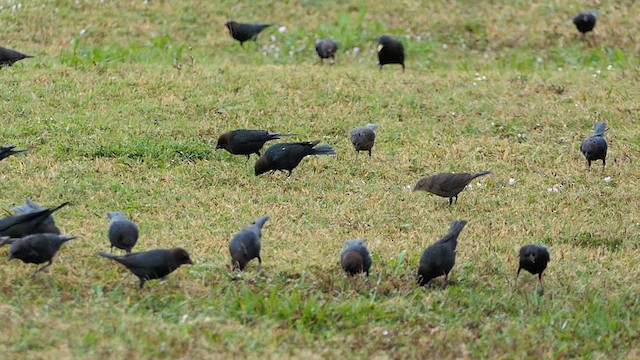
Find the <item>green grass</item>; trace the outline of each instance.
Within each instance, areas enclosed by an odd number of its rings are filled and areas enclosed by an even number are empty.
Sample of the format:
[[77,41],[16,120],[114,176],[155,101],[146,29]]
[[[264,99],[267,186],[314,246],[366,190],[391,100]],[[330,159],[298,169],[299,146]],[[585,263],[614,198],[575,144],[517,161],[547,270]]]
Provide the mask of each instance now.
[[[584,6],[602,10],[595,33],[582,40],[567,21],[582,8],[570,1],[402,2],[346,1],[265,2],[246,6],[236,2],[46,1],[0,2],[1,45],[37,56],[0,70],[0,143],[32,148],[31,153],[0,162],[0,208],[8,209],[28,197],[46,206],[73,202],[55,216],[64,233],[81,237],[63,246],[49,272],[30,279],[34,267],[6,259],[6,248],[0,250],[0,351],[10,358],[241,358],[456,358],[636,358],[639,353],[639,214],[640,172],[636,166],[640,146],[637,113],[640,108],[637,1],[604,1]],[[218,134],[241,127],[298,133],[297,140],[321,140],[335,147],[338,157],[306,158],[288,179],[283,174],[253,176],[253,162],[214,149]],[[189,251],[196,264],[178,269],[163,284],[153,280],[139,292],[135,276],[94,253],[108,249],[106,211],[123,210],[141,227],[141,237],[135,250],[181,246]],[[440,237],[454,218],[470,220],[461,235],[450,287],[422,289],[414,285],[418,259],[426,246]],[[263,273],[252,262],[242,275],[231,273],[227,243],[236,232],[264,213],[273,216],[263,230]],[[448,208],[446,199],[405,190],[420,178],[439,171],[493,171],[460,195],[458,204]],[[536,278],[524,272],[515,284],[518,248],[529,241],[549,246],[552,258],[545,275],[545,296],[536,295]],[[344,239],[365,238],[374,258],[370,279],[346,278],[337,264]],[[588,172],[578,143],[591,133],[593,121],[607,121],[610,149],[605,173],[598,163]],[[392,65],[379,72],[374,52],[377,36],[384,32],[402,38],[408,52],[406,73]],[[241,21],[267,21],[276,23],[243,49],[224,32],[224,22],[231,18]],[[352,126],[380,123],[372,161],[363,155],[356,159],[347,135]],[[312,48],[315,41],[326,36],[341,41],[335,66],[321,66]]]

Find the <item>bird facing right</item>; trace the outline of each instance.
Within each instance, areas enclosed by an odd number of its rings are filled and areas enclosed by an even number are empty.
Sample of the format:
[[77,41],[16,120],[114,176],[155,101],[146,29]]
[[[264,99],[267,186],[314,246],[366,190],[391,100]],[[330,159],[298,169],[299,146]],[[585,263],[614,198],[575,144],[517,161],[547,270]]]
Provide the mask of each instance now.
[[350,139],[355,149],[357,156],[360,151],[367,151],[369,154],[370,159],[371,157],[371,150],[374,145],[376,136],[375,131],[380,125],[374,124],[368,124],[362,127],[357,127],[351,130],[350,135]]
[[[43,207],[39,204],[27,198],[25,204],[20,205],[15,207],[11,209],[16,215],[20,215],[39,212],[47,209]],[[46,233],[59,234],[61,233],[58,227],[56,226],[55,221],[52,215],[46,217],[42,223],[38,226],[37,233]]]
[[372,259],[369,251],[364,244],[364,240],[359,239],[345,240],[345,246],[340,256],[340,263],[343,270],[350,276],[365,272],[368,277],[369,275],[369,270],[372,264]]
[[550,260],[550,256],[547,248],[541,245],[533,244],[529,244],[522,246],[519,252],[519,267],[517,272],[516,281],[522,268],[524,269],[532,274],[538,275],[539,283],[541,287],[540,291],[540,295],[544,294],[544,289],[542,285],[542,275],[547,266],[547,265]]
[[596,11],[582,11],[572,19],[573,24],[574,24],[579,32],[584,36],[588,32],[593,31],[596,24],[597,18],[600,12]]
[[446,286],[448,282],[448,276],[454,265],[456,252],[457,242],[460,233],[467,223],[465,220],[457,220],[451,222],[448,232],[445,236],[426,248],[421,257],[418,272],[417,282],[419,286],[424,286],[432,279],[440,276],[445,275],[445,280],[443,286]]
[[270,217],[266,215],[255,220],[252,224],[245,228],[233,237],[229,245],[229,250],[232,261],[232,269],[243,271],[249,261],[256,257],[259,262],[258,270],[261,270],[261,259],[260,255],[261,245],[261,232],[264,225]]
[[227,21],[225,25],[234,39],[240,42],[241,46],[243,46],[243,43],[249,40],[256,40],[258,34],[266,28],[274,24],[261,24],[239,23],[235,21]]
[[126,217],[125,213],[120,212],[107,212],[107,215],[110,220],[108,231],[108,236],[111,246],[111,251],[115,247],[124,250],[128,253],[131,253],[131,250],[137,242],[139,235],[139,230],[137,225]]
[[467,173],[442,173],[420,179],[416,184],[413,191],[423,190],[442,197],[449,197],[449,205],[452,205],[454,197],[457,204],[458,195],[473,179],[492,173],[489,171],[484,171],[475,174]]
[[12,66],[16,62],[28,58],[33,58],[33,56],[24,54],[14,50],[2,47],[0,47],[0,69],[4,66]]
[[603,173],[605,168],[608,145],[606,138],[603,136],[606,129],[606,123],[596,122],[594,125],[594,134],[584,140],[581,144],[580,149],[588,163],[588,168],[590,169],[592,161],[599,160],[603,160]]
[[377,51],[379,62],[380,69],[382,69],[383,65],[390,64],[398,64],[402,65],[403,73],[405,69],[404,59],[405,60],[404,48],[403,43],[387,35],[383,35],[379,37]]

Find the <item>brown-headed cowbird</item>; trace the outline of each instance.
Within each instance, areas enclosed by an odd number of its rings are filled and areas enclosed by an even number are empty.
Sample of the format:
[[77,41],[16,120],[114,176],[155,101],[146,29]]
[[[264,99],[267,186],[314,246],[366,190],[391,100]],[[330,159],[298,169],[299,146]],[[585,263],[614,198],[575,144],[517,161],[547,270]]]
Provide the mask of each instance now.
[[0,219],[0,236],[8,236],[14,238],[20,238],[28,235],[40,233],[43,229],[54,234],[59,234],[59,229],[54,225],[52,228],[47,226],[43,227],[43,223],[56,211],[69,204],[68,201],[55,208],[43,210],[24,214],[11,216]]
[[267,27],[274,25],[272,24],[256,24],[240,23],[233,21],[228,21],[225,25],[229,31],[232,37],[240,42],[241,46],[243,46],[243,43],[249,40],[256,40],[258,34]]
[[452,205],[454,197],[457,204],[458,195],[473,179],[492,173],[489,171],[484,171],[475,174],[465,173],[442,173],[420,179],[416,184],[413,190],[415,191],[422,190],[427,191],[436,195],[449,198],[449,205]]
[[594,125],[594,134],[584,140],[581,144],[580,149],[588,162],[588,167],[590,170],[591,162],[597,160],[603,160],[603,173],[606,165],[606,159],[608,147],[607,141],[604,136],[604,133],[606,129],[606,123],[596,122]]
[[16,147],[13,145],[9,145],[7,146],[0,146],[0,161],[13,155],[26,152],[28,151],[27,149],[23,150],[12,150]]
[[403,43],[387,35],[381,35],[378,41],[378,45],[377,50],[379,62],[380,69],[382,69],[383,65],[390,64],[401,64],[404,73],[405,67],[404,61],[405,59],[404,48]]
[[573,23],[576,27],[579,32],[584,36],[588,32],[592,31],[594,29],[599,13],[598,11],[583,11],[576,15],[573,19]]
[[338,43],[334,40],[330,39],[325,39],[317,42],[315,46],[316,51],[320,58],[322,63],[325,59],[331,59],[335,62],[335,55],[337,51],[338,47]]
[[315,146],[319,143],[319,140],[311,142],[303,142],[283,143],[275,144],[268,148],[266,152],[256,161],[254,168],[256,177],[268,171],[288,171],[288,176],[290,176],[294,168],[296,168],[303,158],[310,155],[336,155],[334,149],[328,145]]
[[272,140],[279,139],[284,136],[297,135],[293,133],[273,133],[263,130],[259,130],[237,129],[223,134],[219,136],[216,146],[216,150],[221,149],[225,149],[230,153],[236,155],[245,155],[249,159],[250,154],[256,154],[260,156],[260,151],[266,142]]
[[52,259],[59,249],[64,243],[78,237],[55,234],[34,234],[19,238],[14,238],[3,241],[3,243],[10,243],[11,245],[9,252],[9,260],[14,259],[20,259],[25,263],[40,264],[48,262],[48,264],[40,268],[37,267],[35,272],[31,275],[33,276],[40,271],[42,271],[52,265]]
[[465,220],[460,220],[451,222],[448,233],[443,237],[431,245],[426,248],[421,257],[418,272],[418,277],[417,281],[420,286],[424,286],[432,279],[445,274],[445,280],[444,285],[448,284],[448,275],[454,265],[456,252],[457,240],[460,233],[467,223]]
[[[46,210],[46,209],[39,204],[27,198],[25,204],[20,205],[10,209],[17,215],[33,213]],[[37,233],[45,233],[60,234],[60,229],[56,226],[55,221],[52,215],[50,215],[40,224],[38,228]]]
[[110,220],[108,231],[108,235],[111,245],[111,252],[114,247],[124,250],[128,253],[131,253],[131,250],[137,242],[139,235],[138,227],[135,223],[128,219],[124,213],[118,212],[107,212],[107,215]]
[[139,288],[142,289],[146,281],[159,278],[163,279],[169,274],[184,264],[193,264],[187,251],[181,248],[175,248],[171,249],[159,249],[135,253],[131,253],[121,256],[114,255],[99,251],[98,255],[114,260],[120,263],[130,270],[135,275],[139,278],[140,283]]
[[11,49],[0,47],[0,69],[4,66],[12,66],[16,62],[22,60],[26,58],[33,58],[33,56],[27,55]]
[[542,275],[547,266],[547,265],[550,260],[550,256],[547,248],[541,245],[533,244],[527,244],[522,247],[519,252],[519,267],[517,272],[516,281],[522,268],[524,269],[532,274],[537,274],[539,279],[539,283],[541,287],[540,291],[540,295],[544,294],[544,289],[542,285]]
[[369,251],[364,244],[364,240],[358,239],[353,239],[344,241],[345,246],[340,256],[340,261],[342,269],[350,276],[364,272],[369,277],[369,270],[372,264],[372,259]]
[[232,260],[232,269],[243,271],[249,261],[255,258],[259,260],[258,272],[261,268],[261,259],[260,255],[261,245],[261,231],[263,226],[270,217],[266,215],[255,220],[252,224],[245,228],[233,237],[229,245],[229,250]]
[[360,151],[366,151],[369,153],[369,157],[371,157],[371,150],[374,145],[376,136],[375,131],[380,125],[374,124],[368,124],[363,127],[357,127],[351,130],[350,135],[350,139],[355,149],[357,156]]

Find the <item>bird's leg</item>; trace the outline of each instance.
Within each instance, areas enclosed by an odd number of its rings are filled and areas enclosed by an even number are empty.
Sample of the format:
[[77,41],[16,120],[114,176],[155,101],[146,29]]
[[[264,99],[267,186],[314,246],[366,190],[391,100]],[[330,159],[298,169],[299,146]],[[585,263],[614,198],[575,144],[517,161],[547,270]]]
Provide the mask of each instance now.
[[370,160],[372,158],[372,154],[371,150],[368,150]]
[[591,164],[591,160],[587,160],[588,162],[588,168],[590,171]]
[[287,178],[289,178],[291,176],[292,172],[292,170],[287,170],[288,172]]
[[144,278],[140,278],[140,282],[139,287],[140,290],[143,289],[145,283],[145,279]]
[[246,154],[246,159],[245,164],[249,161],[250,157],[250,155],[248,154]]
[[259,272],[261,272],[261,261],[262,263],[261,258],[260,256],[257,256],[259,262],[258,271]]
[[538,293],[540,296],[544,295],[544,289],[541,278],[542,278],[542,273],[540,273],[539,275],[539,279],[540,291],[539,289]]
[[458,200],[458,196],[456,193],[455,198],[455,203],[456,205]]
[[48,267],[52,265],[52,261],[50,259],[48,263],[48,264],[42,267],[36,269],[36,270],[32,275],[32,277],[36,277],[34,276],[39,272],[43,271],[48,268]]
[[449,197],[449,206],[451,206],[453,202],[453,197]]
[[447,286],[449,282],[448,273],[445,274],[445,279],[442,286],[443,289]]
[[404,74],[405,70],[405,66],[406,65],[402,64],[402,71]]
[[602,173],[604,173],[606,164],[606,160],[604,158],[603,160],[603,164]]

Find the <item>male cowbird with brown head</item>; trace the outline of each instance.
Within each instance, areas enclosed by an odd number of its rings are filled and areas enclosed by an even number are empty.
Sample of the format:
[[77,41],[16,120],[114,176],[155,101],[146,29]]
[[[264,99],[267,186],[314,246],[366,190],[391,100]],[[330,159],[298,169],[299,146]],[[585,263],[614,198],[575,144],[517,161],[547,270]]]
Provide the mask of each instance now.
[[139,235],[138,227],[135,223],[128,219],[124,213],[118,212],[107,212],[107,215],[110,220],[108,231],[108,235],[111,245],[111,252],[114,247],[124,250],[129,254],[137,242]]
[[424,286],[432,279],[440,276],[445,275],[445,280],[444,285],[448,284],[448,275],[454,266],[458,236],[467,223],[465,220],[458,220],[451,223],[447,234],[433,244],[427,247],[420,258],[420,262],[417,281],[419,286]]
[[371,150],[374,145],[376,136],[375,130],[380,126],[376,124],[368,124],[362,127],[357,127],[351,130],[350,135],[350,139],[355,149],[357,156],[360,151],[367,151],[369,154],[370,159],[371,157]]
[[268,148],[266,152],[256,161],[254,168],[256,177],[268,171],[287,171],[289,177],[293,169],[296,168],[304,157],[312,155],[336,155],[334,149],[328,145],[322,145],[316,146],[319,142],[319,140],[311,142],[303,142],[283,143],[275,144]]
[[453,198],[455,198],[455,202],[457,203],[459,193],[474,179],[491,173],[490,171],[484,171],[475,174],[467,173],[442,173],[420,179],[416,184],[413,191],[424,190],[439,196],[449,198],[449,205],[453,204]]
[[33,56],[27,55],[11,49],[0,47],[0,69],[4,66],[12,66],[16,62],[22,60],[26,58],[33,58]]
[[524,269],[532,274],[537,274],[539,279],[539,283],[541,287],[540,291],[540,295],[544,294],[544,289],[542,285],[542,275],[547,266],[547,265],[550,260],[550,256],[547,248],[541,245],[533,244],[527,244],[522,247],[519,252],[519,267],[517,272],[516,281],[522,268]]
[[[27,198],[25,204],[20,205],[10,209],[17,215],[33,213],[48,210],[39,204]],[[37,233],[47,233],[60,234],[60,229],[56,226],[55,221],[52,215],[50,215],[40,224],[38,228]]]
[[240,42],[241,46],[243,46],[243,43],[249,40],[256,40],[258,34],[267,27],[274,25],[272,24],[260,24],[240,23],[233,21],[228,21],[225,25],[233,38]]
[[114,255],[99,251],[98,255],[114,260],[123,265],[139,278],[140,283],[139,287],[141,290],[147,280],[158,279],[163,279],[169,274],[184,264],[193,264],[187,251],[181,248],[175,248],[171,249],[159,249],[135,253],[131,253],[121,256]]
[[372,259],[369,251],[364,244],[364,240],[359,239],[345,240],[345,246],[340,256],[340,263],[343,270],[350,276],[365,272],[367,277],[369,275],[369,270],[372,264]]
[[322,63],[326,59],[331,59],[335,62],[335,55],[337,51],[338,47],[338,43],[334,40],[330,39],[325,39],[317,42],[315,46],[316,51],[320,58]]
[[250,154],[256,154],[260,156],[260,151],[266,142],[272,140],[279,139],[284,136],[297,135],[293,133],[273,133],[263,130],[259,130],[237,129],[220,135],[217,141],[216,150],[221,149],[225,149],[230,153],[236,155],[245,155],[249,159]]
[[78,237],[62,235],[55,234],[34,234],[19,238],[14,238],[3,241],[2,244],[10,243],[11,245],[9,252],[9,260],[14,259],[21,259],[24,263],[41,264],[47,262],[48,264],[40,268],[37,267],[32,276],[39,272],[44,270],[52,265],[52,259],[64,243]]
[[599,160],[603,160],[603,173],[605,169],[608,144],[604,136],[604,133],[606,129],[606,123],[596,122],[594,125],[594,134],[589,137],[582,142],[580,148],[588,163],[588,168],[590,169],[592,161]]
[[403,73],[405,69],[404,59],[405,60],[404,48],[402,42],[399,41],[387,35],[383,35],[379,37],[377,51],[378,56],[380,69],[382,69],[383,65],[390,64],[398,64],[402,65]]
[[0,146],[0,161],[13,155],[23,153],[28,151],[27,149],[23,150],[12,150],[16,147],[13,145],[9,145],[7,146]]
[[46,232],[47,233],[59,234],[60,232],[58,228],[54,225],[52,226],[44,224],[54,212],[69,204],[70,203],[66,202],[53,209],[46,209],[38,211],[11,216],[0,219],[0,236],[8,236],[14,238],[20,238],[28,235]]
[[584,36],[588,32],[593,31],[596,24],[597,18],[600,12],[596,11],[583,11],[576,15],[573,19],[573,23],[576,27],[579,32]]
[[232,260],[232,269],[243,271],[249,261],[255,258],[259,260],[258,272],[261,268],[261,259],[260,255],[261,245],[261,231],[263,226],[270,217],[266,215],[255,220],[252,224],[245,228],[233,237],[229,245],[229,250]]

